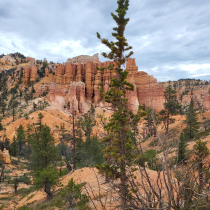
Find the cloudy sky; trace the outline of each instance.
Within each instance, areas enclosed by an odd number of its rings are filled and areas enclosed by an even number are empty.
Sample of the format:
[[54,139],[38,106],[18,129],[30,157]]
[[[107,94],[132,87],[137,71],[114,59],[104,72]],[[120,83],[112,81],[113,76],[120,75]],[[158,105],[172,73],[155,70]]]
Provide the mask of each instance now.
[[[47,58],[48,61],[60,62],[64,62],[69,58],[80,55],[91,55],[109,50],[96,38],[97,30],[103,38],[107,38],[113,40],[111,35],[112,29],[116,25],[110,14],[117,8],[117,0],[9,0],[0,0],[0,54],[6,54],[14,52],[19,52],[37,59]],[[145,71],[159,80],[157,81],[175,80],[183,78],[199,78],[203,80],[210,80],[210,0],[130,0],[130,5],[127,15],[130,19],[125,31],[125,36],[131,46],[133,46],[134,55],[133,55],[140,70]],[[99,55],[100,61],[104,61],[103,57]]]

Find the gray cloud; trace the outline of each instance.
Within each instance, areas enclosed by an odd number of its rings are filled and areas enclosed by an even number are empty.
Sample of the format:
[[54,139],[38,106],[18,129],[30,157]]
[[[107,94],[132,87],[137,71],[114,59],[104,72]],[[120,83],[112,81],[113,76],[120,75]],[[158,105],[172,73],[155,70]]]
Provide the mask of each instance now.
[[[93,54],[102,51],[107,50],[96,37],[97,30],[103,37],[113,41],[111,34],[115,23],[110,14],[116,10],[117,6],[117,2],[112,0],[79,0],[75,1],[71,0],[14,0],[0,0],[0,53],[20,52],[26,55],[41,59],[46,58],[53,61],[65,62],[68,57],[73,57],[82,54]],[[133,48],[134,54],[139,70],[143,70],[157,78],[159,81],[180,79],[208,73],[209,69],[210,40],[209,36],[210,30],[209,22],[210,16],[209,10],[210,6],[209,0],[204,0],[200,1],[194,0],[130,0],[130,5],[127,15],[130,19],[125,31],[125,35],[129,43]],[[197,77],[210,80],[210,75],[206,75]],[[100,56],[100,61],[106,60]]]

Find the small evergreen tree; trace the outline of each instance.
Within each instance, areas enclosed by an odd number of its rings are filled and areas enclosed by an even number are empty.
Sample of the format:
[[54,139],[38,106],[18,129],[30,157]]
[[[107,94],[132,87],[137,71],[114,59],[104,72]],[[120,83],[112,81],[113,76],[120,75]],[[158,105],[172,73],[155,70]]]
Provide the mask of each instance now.
[[186,141],[186,135],[182,132],[180,136],[179,144],[178,149],[178,163],[182,162],[182,161],[184,162],[186,158],[186,146],[187,148]]
[[[157,132],[155,127],[154,124],[152,116],[152,109],[150,108],[148,108],[146,112],[146,117],[145,115],[144,120],[146,120],[146,122],[144,123],[147,128],[148,128],[149,134],[151,136],[154,134],[155,137]],[[158,117],[159,115],[154,113],[154,115],[156,120],[156,124],[157,126],[160,122]]]
[[4,129],[2,123],[0,121],[0,131],[2,131]]
[[112,71],[115,76],[111,80],[110,89],[104,94],[102,87],[100,90],[103,94],[105,102],[112,103],[113,113],[109,121],[105,126],[105,129],[111,130],[110,131],[109,135],[103,138],[103,142],[109,145],[103,151],[106,157],[110,157],[110,161],[108,164],[100,165],[99,164],[98,169],[103,173],[107,173],[114,180],[119,179],[119,188],[120,192],[121,208],[124,209],[126,205],[126,203],[129,193],[128,182],[127,184],[128,175],[126,171],[126,167],[132,166],[133,162],[137,157],[135,152],[136,148],[130,136],[130,132],[132,124],[136,124],[140,119],[139,115],[134,115],[131,110],[126,109],[128,99],[126,97],[126,91],[134,91],[134,85],[126,81],[127,76],[128,72],[123,70],[121,66],[125,64],[126,60],[134,53],[131,50],[128,55],[124,55],[125,52],[132,49],[132,47],[128,45],[127,41],[124,35],[125,26],[126,26],[130,18],[125,18],[126,13],[128,9],[129,4],[129,0],[118,0],[118,7],[116,11],[117,15],[110,13],[117,24],[117,27],[113,28],[114,32],[111,34],[116,38],[116,42],[110,41],[110,42],[106,39],[101,39],[100,35],[101,34],[97,33],[97,37],[102,40],[100,41],[104,44],[111,50],[108,54],[104,52],[101,55],[105,57],[115,61],[115,65],[110,65],[101,69],[97,68],[97,69],[102,71],[107,68]]
[[[206,145],[206,142],[203,142],[199,139],[196,143],[193,148],[194,161],[196,164],[199,175],[199,192],[200,194],[203,187],[204,180],[209,179],[210,179],[210,177],[208,177],[204,178],[204,172],[203,174],[204,170],[205,166],[204,167],[203,160],[209,155],[209,151]],[[208,168],[207,170],[209,170]]]
[[159,113],[160,117],[159,119],[164,123],[166,131],[166,134],[168,134],[169,130],[169,124],[174,121],[174,119],[170,117],[179,113],[178,112],[181,107],[182,106],[178,104],[176,97],[176,91],[172,89],[172,87],[173,86],[169,85],[165,88],[164,95],[165,99],[164,108],[166,109],[161,110]]
[[10,150],[10,140],[6,137],[5,139],[4,146],[7,150]]
[[195,136],[198,131],[199,126],[198,121],[197,123],[198,118],[197,114],[194,109],[194,102],[192,97],[191,100],[188,110],[188,111],[186,115],[186,120],[184,121],[187,125],[185,129],[185,132],[188,140],[192,140]]
[[16,140],[18,145],[19,145],[19,156],[22,156],[21,152],[22,150],[22,148],[25,144],[25,133],[24,129],[22,125],[21,124],[17,130],[17,136]]
[[49,200],[52,196],[52,192],[51,190],[52,186],[56,185],[57,181],[58,177],[59,179],[58,173],[56,168],[51,165],[46,166],[48,167],[43,168],[43,170],[39,170],[35,171],[35,177],[34,184],[37,189],[44,187],[44,191],[47,193],[47,197]]
[[2,100],[1,105],[1,109],[3,116],[4,117],[6,109],[6,104],[4,100]]
[[55,184],[58,177],[55,172],[56,171],[55,166],[53,163],[56,161],[57,157],[57,150],[55,146],[54,138],[52,136],[50,132],[50,128],[46,125],[40,125],[40,127],[38,130],[34,125],[33,129],[33,133],[31,135],[31,141],[30,141],[32,149],[32,152],[30,156],[30,162],[33,170],[34,178],[35,176],[34,182],[37,188],[38,187],[43,186],[44,190],[47,194],[48,198],[52,197],[51,187]]
[[13,121],[15,120],[15,109],[18,105],[18,101],[17,100],[13,100],[12,105],[12,109]]
[[10,147],[10,155],[16,157],[17,157],[17,143],[16,138],[17,137],[13,136],[13,141]]

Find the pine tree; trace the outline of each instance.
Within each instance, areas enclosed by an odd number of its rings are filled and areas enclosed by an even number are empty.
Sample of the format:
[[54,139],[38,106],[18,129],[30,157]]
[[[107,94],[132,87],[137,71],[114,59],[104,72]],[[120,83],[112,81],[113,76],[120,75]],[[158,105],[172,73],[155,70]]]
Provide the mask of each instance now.
[[17,137],[13,136],[13,141],[10,147],[10,155],[16,157],[17,155],[17,143],[16,138]]
[[23,145],[24,147],[25,141],[25,133],[24,129],[22,125],[21,124],[17,130],[17,136],[16,140],[18,145],[19,145],[19,156],[21,156],[21,152]]
[[50,132],[50,128],[46,125],[41,125],[39,129],[37,129],[34,125],[33,129],[33,133],[31,135],[31,141],[30,141],[32,148],[32,152],[30,156],[30,160],[33,171],[35,176],[34,183],[37,187],[44,186],[44,190],[47,194],[47,195],[49,199],[52,195],[51,188],[56,182],[57,177],[58,178],[57,174],[54,172],[56,171],[55,166],[53,163],[57,158],[57,150],[54,144],[55,143],[53,138]]
[[4,129],[2,123],[0,121],[0,131],[2,131]]
[[166,134],[168,134],[169,128],[169,124],[174,121],[174,119],[170,117],[177,114],[178,114],[179,109],[180,111],[181,105],[178,104],[176,95],[176,91],[172,89],[172,87],[173,86],[169,85],[165,88],[164,95],[165,99],[164,108],[166,109],[161,110],[159,113],[160,117],[158,118],[164,123],[166,131]]
[[[157,132],[155,127],[154,124],[152,116],[152,109],[150,108],[149,107],[145,113],[147,115],[144,117],[144,121],[145,120],[147,121],[144,123],[147,128],[148,126],[149,135],[152,136],[154,134],[155,137]],[[159,115],[154,113],[154,116],[156,120],[156,124],[157,126],[160,122],[158,117]]]
[[[203,169],[205,168],[203,162],[204,159],[209,155],[209,151],[206,145],[206,142],[203,142],[199,139],[196,143],[193,148],[194,160],[195,164],[196,162],[197,169],[199,173],[199,192],[200,194],[203,186],[203,183],[205,179],[204,178]],[[208,168],[207,170],[209,170]],[[209,180],[209,177],[208,178]]]
[[186,135],[187,135],[187,139],[189,140],[193,139],[198,131],[199,126],[197,121],[198,119],[197,113],[194,110],[194,102],[192,97],[191,100],[188,110],[188,111],[186,115],[186,119],[185,122],[187,125],[185,129]]
[[39,131],[38,129],[34,127],[33,133],[31,137],[32,139],[31,138],[32,153],[30,157],[32,159],[31,162],[32,166],[34,170],[41,170],[46,167],[54,160],[55,160],[56,152],[57,150],[54,144],[54,140],[50,132],[50,128],[46,125],[41,125],[41,129]]
[[27,125],[26,136],[27,150],[27,159],[30,160],[30,155],[32,151],[31,145],[32,135],[33,129],[32,125],[28,124]]
[[[126,12],[128,9],[129,4],[129,0],[118,0],[118,7],[116,11],[117,15],[110,13],[117,24],[117,27],[113,28],[114,32],[111,34],[116,38],[117,42],[110,41],[110,42],[106,39],[102,39],[99,33],[97,31],[97,37],[102,40],[100,41],[104,44],[112,51],[108,53],[103,52],[102,55],[104,57],[115,61],[115,65],[109,65],[107,68],[112,71],[115,76],[111,81],[110,88],[106,93],[103,93],[102,87],[100,90],[105,99],[105,102],[111,103],[113,108],[113,113],[109,121],[104,128],[110,130],[110,134],[102,139],[108,145],[104,151],[104,157],[111,157],[110,162],[111,163],[98,166],[99,170],[104,173],[107,172],[111,178],[115,180],[120,178],[119,191],[120,189],[121,208],[125,208],[126,204],[126,200],[128,196],[129,192],[127,184],[128,175],[126,171],[126,167],[130,167],[136,157],[135,152],[136,148],[130,136],[130,129],[132,124],[136,124],[140,119],[139,115],[134,115],[131,110],[127,110],[126,107],[128,99],[125,97],[126,91],[131,90],[129,91],[134,91],[134,85],[126,81],[128,73],[120,67],[125,64],[126,60],[134,53],[131,50],[128,55],[124,55],[124,52],[132,49],[132,47],[128,45],[127,41],[124,35],[125,26],[128,24],[129,18],[125,19]],[[98,68],[96,69],[103,71],[106,67],[100,69]]]
[[18,105],[18,101],[17,100],[13,100],[12,103],[12,109],[13,121],[16,119],[14,119],[15,115],[15,109]]
[[10,140],[6,137],[5,139],[4,146],[8,151],[10,148]]
[[4,117],[6,109],[6,104],[4,100],[2,100],[1,105],[1,109],[3,116]]
[[86,113],[83,115],[83,119],[81,123],[82,128],[85,133],[86,140],[87,144],[90,144],[92,130],[95,125],[96,125],[95,116],[95,110],[91,104],[91,109]]
[[70,116],[70,122],[72,125],[72,130],[73,146],[73,168],[75,171],[76,167],[76,139],[75,135],[76,125],[75,119],[76,121],[75,117],[76,119],[76,111],[73,107],[72,116],[71,118]]
[[187,148],[186,141],[186,135],[182,132],[180,136],[178,151],[178,163],[181,163],[179,162],[185,161],[186,157],[186,146]]

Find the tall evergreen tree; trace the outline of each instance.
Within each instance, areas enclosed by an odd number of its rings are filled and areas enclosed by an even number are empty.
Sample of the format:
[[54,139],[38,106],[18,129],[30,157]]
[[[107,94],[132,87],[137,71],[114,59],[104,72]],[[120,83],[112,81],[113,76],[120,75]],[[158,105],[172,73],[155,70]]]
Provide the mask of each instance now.
[[185,161],[186,157],[186,146],[187,148],[186,141],[186,136],[184,132],[182,132],[180,136],[179,144],[178,149],[178,163],[183,162],[181,161]]
[[[147,128],[148,128],[149,134],[151,136],[154,134],[155,137],[157,132],[156,130],[156,126],[155,128],[152,116],[152,109],[150,108],[148,108],[146,112],[146,117],[145,115],[144,119],[146,122],[144,123]],[[159,115],[154,113],[154,116],[156,121],[156,125],[158,125],[160,122],[158,117]]]
[[[204,174],[203,172],[205,167],[203,163],[203,160],[209,155],[209,151],[206,145],[206,142],[203,142],[199,139],[194,146],[193,150],[194,160],[194,161],[196,164],[199,175],[199,192],[200,194],[203,187],[204,180],[206,180],[210,179],[209,174],[208,176],[204,178]],[[207,170],[208,171],[209,171],[208,167]]]
[[41,129],[34,128],[33,134],[32,134],[31,138],[32,153],[30,157],[31,159],[31,163],[34,170],[41,170],[46,167],[54,160],[55,160],[56,152],[57,150],[54,144],[54,139],[51,134],[50,132],[50,128],[46,125],[41,125]]
[[[103,140],[108,146],[104,150],[105,157],[111,157],[110,162],[111,163],[98,166],[99,170],[103,172],[107,172],[112,179],[120,178],[119,191],[120,189],[121,208],[125,209],[127,197],[128,197],[129,191],[127,184],[128,175],[125,168],[132,165],[135,158],[136,158],[135,151],[136,148],[130,136],[130,129],[132,124],[136,124],[140,119],[139,115],[134,115],[131,111],[126,109],[127,102],[128,100],[125,96],[127,91],[134,91],[134,85],[126,81],[128,73],[120,67],[125,64],[126,60],[134,53],[131,50],[128,55],[124,55],[125,52],[132,49],[132,47],[128,45],[126,38],[124,37],[124,33],[125,27],[129,21],[129,18],[125,18],[126,13],[128,9],[129,4],[129,0],[118,0],[118,7],[116,11],[117,15],[110,13],[117,24],[117,27],[113,28],[114,32],[111,34],[116,38],[117,42],[109,41],[106,39],[102,39],[99,33],[97,31],[97,37],[102,40],[100,41],[104,44],[111,50],[108,54],[104,52],[102,54],[104,57],[115,61],[115,65],[109,65],[107,68],[112,71],[115,76],[111,81],[110,88],[106,93],[103,93],[106,102],[111,103],[113,108],[113,113],[109,121],[105,126],[105,129],[111,130],[110,131],[109,135],[104,137]],[[98,68],[96,69],[103,71],[106,67],[100,69]],[[99,91],[103,92],[102,87]]]
[[21,152],[22,148],[25,144],[25,133],[24,129],[22,125],[21,124],[17,130],[17,136],[16,140],[18,145],[19,145],[19,156],[21,156]]
[[195,136],[198,131],[199,125],[197,119],[198,121],[198,117],[197,114],[194,109],[194,102],[192,97],[191,100],[188,110],[188,111],[186,115],[186,120],[184,121],[187,125],[185,129],[186,135],[188,140],[192,140]]
[[50,132],[50,128],[46,125],[41,125],[39,129],[35,127],[33,127],[33,132],[31,135],[31,141],[30,141],[32,148],[32,152],[30,156],[30,160],[31,164],[34,174],[35,177],[34,182],[37,187],[39,187],[43,186],[44,190],[47,194],[48,198],[52,197],[51,187],[55,184],[58,177],[56,173],[55,165],[53,164],[57,158],[57,150],[54,144],[55,143],[53,138]]
[[181,108],[181,104],[180,106],[177,101],[176,91],[172,89],[172,87],[173,86],[169,85],[165,88],[164,95],[165,99],[164,108],[166,109],[164,109],[159,112],[160,117],[159,119],[164,123],[166,131],[166,134],[168,134],[169,130],[169,124],[174,121],[174,119],[170,117],[177,114]]
[[16,157],[17,155],[17,143],[16,138],[17,137],[13,136],[13,141],[10,147],[10,155]]
[[91,135],[93,128],[96,124],[95,117],[95,110],[93,106],[91,106],[91,108],[88,112],[83,115],[83,119],[81,123],[82,128],[85,133],[86,140],[87,144],[90,144],[91,139]]
[[6,104],[4,100],[2,100],[1,105],[1,109],[3,116],[4,117],[6,109]]
[[17,100],[13,100],[12,103],[12,109],[13,121],[15,120],[14,116],[15,118],[15,110],[18,105],[18,101]]

